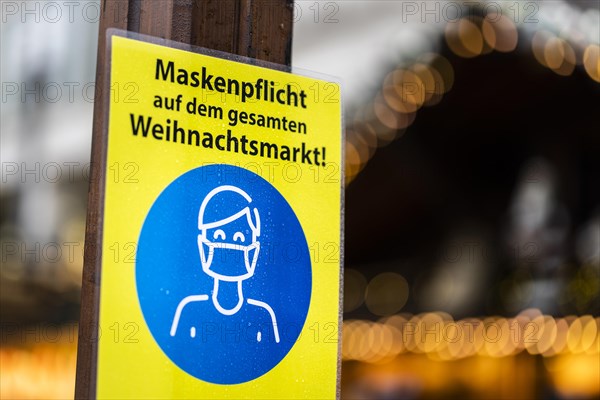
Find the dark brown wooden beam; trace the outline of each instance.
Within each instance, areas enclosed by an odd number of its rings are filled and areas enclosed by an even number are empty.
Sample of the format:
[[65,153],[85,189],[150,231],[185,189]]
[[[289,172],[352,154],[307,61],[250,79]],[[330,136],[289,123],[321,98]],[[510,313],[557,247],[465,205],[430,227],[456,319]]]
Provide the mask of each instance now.
[[293,2],[284,0],[241,0],[233,1],[207,0],[203,1],[194,1],[191,43],[204,47],[286,65],[291,65],[291,54],[293,10]]
[[100,94],[96,99],[93,121],[93,133],[91,161],[92,167],[89,186],[80,318],[75,399],[96,398],[96,375],[100,280],[104,186],[106,151],[105,122],[106,114],[102,96],[106,82],[106,30],[111,27],[145,34],[285,65],[291,65],[291,54],[293,11],[293,0],[102,0],[102,13],[99,26],[96,87]]

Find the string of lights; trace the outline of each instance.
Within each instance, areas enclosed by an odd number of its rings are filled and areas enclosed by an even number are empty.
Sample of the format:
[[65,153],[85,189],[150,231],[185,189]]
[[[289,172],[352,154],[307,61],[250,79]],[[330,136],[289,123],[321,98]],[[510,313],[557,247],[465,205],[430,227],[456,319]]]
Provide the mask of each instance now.
[[[598,26],[599,14],[596,9],[578,10],[561,1],[531,3],[535,12],[528,15],[520,15],[513,2],[488,2],[478,3],[480,10],[474,10],[470,15],[448,20],[445,25],[443,36],[451,52],[462,58],[475,58],[495,51],[506,53],[516,51],[520,41],[523,48],[530,48],[537,62],[559,75],[570,76],[576,68],[582,68],[593,81],[600,82],[600,34]],[[346,143],[346,181],[348,185],[373,156],[377,148],[384,146],[401,137],[413,122],[420,107],[436,105],[452,87],[455,70],[446,58],[436,53],[425,53],[411,63],[403,63],[388,73],[373,99],[353,114],[353,120],[348,123]],[[492,3],[496,6],[492,8],[484,6]],[[485,10],[494,10],[485,14]]]

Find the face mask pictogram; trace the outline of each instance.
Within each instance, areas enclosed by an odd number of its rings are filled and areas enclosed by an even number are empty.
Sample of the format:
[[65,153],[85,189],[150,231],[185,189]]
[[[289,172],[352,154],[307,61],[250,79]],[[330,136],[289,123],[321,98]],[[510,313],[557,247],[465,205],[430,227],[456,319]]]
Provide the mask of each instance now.
[[253,277],[258,257],[260,246],[260,242],[256,241],[247,246],[238,244],[209,241],[204,235],[198,234],[198,245],[202,267],[205,273],[217,279],[225,281],[239,281]]

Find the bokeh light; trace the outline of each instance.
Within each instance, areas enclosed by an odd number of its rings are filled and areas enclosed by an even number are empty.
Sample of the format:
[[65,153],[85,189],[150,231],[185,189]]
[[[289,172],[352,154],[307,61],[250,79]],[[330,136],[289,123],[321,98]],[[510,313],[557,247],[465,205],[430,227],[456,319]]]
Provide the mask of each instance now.
[[600,46],[596,44],[590,44],[585,50],[583,57],[583,64],[586,71],[589,76],[596,82],[600,82]]
[[488,15],[483,19],[482,26],[482,32],[486,43],[495,50],[501,52],[509,52],[516,49],[518,42],[518,33],[515,24],[507,16],[499,14],[493,13]]
[[564,40],[556,37],[552,37],[546,43],[544,49],[544,57],[546,66],[551,69],[556,73],[560,75],[567,76],[571,74],[575,67],[575,53],[571,45]]
[[367,289],[367,281],[363,274],[360,271],[346,267],[344,275],[344,312],[350,312],[361,306],[364,302],[366,287]]
[[456,22],[449,22],[446,27],[446,41],[451,50],[457,55],[464,58],[471,58],[482,54],[484,47],[484,41],[482,33],[478,26],[475,23],[468,19],[463,18]]
[[389,315],[396,313],[406,304],[409,294],[409,288],[406,279],[401,275],[397,273],[393,273],[389,272],[380,274],[373,278],[368,284],[366,296],[366,303],[367,307],[373,314],[382,316]]

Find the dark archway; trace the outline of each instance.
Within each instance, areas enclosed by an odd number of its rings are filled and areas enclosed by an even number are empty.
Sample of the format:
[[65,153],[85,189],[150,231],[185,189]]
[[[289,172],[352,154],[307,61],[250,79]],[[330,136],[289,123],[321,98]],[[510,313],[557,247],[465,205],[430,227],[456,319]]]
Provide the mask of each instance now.
[[[419,290],[420,284],[431,276],[449,235],[458,232],[475,230],[486,236],[489,251],[486,277],[478,283],[483,286],[465,314],[507,313],[496,294],[497,283],[514,272],[520,262],[507,252],[506,230],[509,209],[523,170],[531,160],[542,160],[554,171],[555,195],[565,212],[552,218],[566,218],[567,237],[562,240],[563,265],[559,270],[542,272],[534,269],[533,274],[560,274],[562,280],[575,273],[574,243],[576,231],[597,212],[600,205],[600,112],[600,85],[591,80],[580,67],[569,77],[560,76],[538,64],[528,48],[509,53],[494,53],[471,59],[458,58],[446,48],[441,52],[455,68],[455,85],[439,104],[419,110],[415,121],[401,138],[379,150],[346,190],[346,266],[359,269],[369,278],[383,271],[397,271],[407,278],[412,290]],[[414,312],[426,311],[412,297],[403,311]],[[368,311],[363,305],[348,317],[367,317]],[[534,164],[532,174],[541,173]]]

